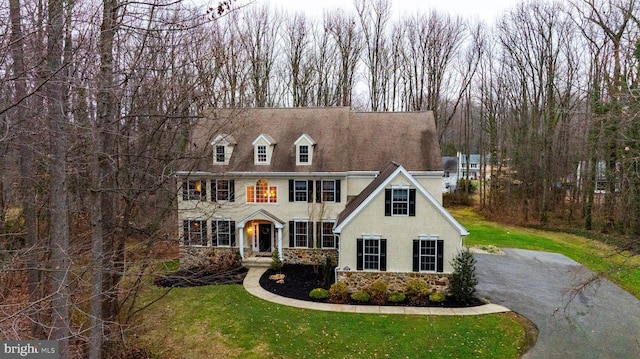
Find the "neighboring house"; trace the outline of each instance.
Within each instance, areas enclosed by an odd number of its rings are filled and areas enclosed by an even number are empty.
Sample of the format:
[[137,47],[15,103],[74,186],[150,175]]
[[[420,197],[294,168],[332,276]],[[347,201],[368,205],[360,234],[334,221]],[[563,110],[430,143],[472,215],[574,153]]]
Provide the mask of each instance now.
[[457,157],[443,156],[442,159],[443,172],[442,187],[442,193],[451,193],[455,191],[457,185],[458,179],[458,161]]
[[[469,155],[458,152],[457,155],[459,167],[458,168],[457,179],[467,178],[467,170],[468,172],[468,178],[471,180],[477,180],[480,178],[481,158],[481,154],[469,154]],[[468,167],[467,164],[467,156],[468,158]]]
[[390,289],[401,290],[407,278],[422,277],[436,289],[445,289],[452,269],[450,262],[462,247],[462,236],[469,234],[442,206],[441,184],[443,172],[434,118],[431,112],[393,113],[357,113],[347,108],[293,108],[289,109],[249,109],[238,112],[224,111],[199,122],[193,133],[191,148],[208,148],[206,154],[177,173],[181,188],[178,201],[181,267],[200,265],[224,251],[238,253],[246,263],[254,257],[270,256],[276,247],[284,263],[322,264],[328,255],[337,267],[337,280],[345,281],[352,290],[362,289],[377,279],[385,280]]

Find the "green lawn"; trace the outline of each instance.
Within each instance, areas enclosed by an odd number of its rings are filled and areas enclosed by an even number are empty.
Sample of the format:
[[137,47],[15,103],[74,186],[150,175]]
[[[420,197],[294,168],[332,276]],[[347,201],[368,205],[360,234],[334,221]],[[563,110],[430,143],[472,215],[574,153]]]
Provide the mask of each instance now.
[[503,248],[517,248],[561,253],[596,272],[602,273],[635,296],[640,298],[640,259],[638,255],[634,257],[624,252],[620,253],[613,247],[601,242],[570,234],[558,232],[551,232],[504,225],[484,220],[476,213],[470,209],[464,208],[449,209],[454,217],[469,230],[470,235],[465,238],[464,245],[469,246],[493,245]]
[[[518,358],[526,341],[524,327],[513,313],[472,316],[427,316],[381,315],[327,312],[298,309],[275,304],[251,296],[239,285],[227,285],[175,289],[143,313],[137,333],[136,344],[152,352],[160,358],[365,358]],[[151,298],[162,290],[152,288],[144,296]]]

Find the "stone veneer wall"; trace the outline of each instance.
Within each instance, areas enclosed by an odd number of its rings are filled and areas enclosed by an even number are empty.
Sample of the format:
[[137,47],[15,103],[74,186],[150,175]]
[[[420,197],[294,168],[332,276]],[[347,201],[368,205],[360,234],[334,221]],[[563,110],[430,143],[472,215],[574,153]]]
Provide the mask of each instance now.
[[386,283],[389,291],[404,291],[409,280],[416,278],[424,280],[428,285],[431,290],[446,292],[448,288],[451,276],[450,274],[439,273],[403,272],[375,272],[353,271],[337,270],[337,281],[341,281],[347,284],[351,292],[365,289],[375,282],[379,280]]
[[224,255],[239,253],[239,249],[234,247],[194,247],[180,246],[180,269],[187,269],[195,267],[209,267],[211,266]]
[[283,248],[283,262],[291,264],[316,265],[320,265],[324,264],[327,256],[331,257],[334,267],[338,262],[338,253],[337,249],[310,249],[288,248]]

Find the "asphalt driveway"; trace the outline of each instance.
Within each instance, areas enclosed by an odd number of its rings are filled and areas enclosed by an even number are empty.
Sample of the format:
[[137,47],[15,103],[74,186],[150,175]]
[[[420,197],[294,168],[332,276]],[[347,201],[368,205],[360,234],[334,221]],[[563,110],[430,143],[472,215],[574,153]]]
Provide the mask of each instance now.
[[564,359],[581,358],[640,358],[640,301],[608,280],[602,278],[594,285],[572,297],[572,290],[587,278],[593,274],[580,264],[560,254],[514,249],[504,249],[507,255],[476,254],[476,271],[479,281],[477,288],[479,296],[488,298],[494,303],[505,306],[533,321],[539,329],[538,343],[523,357],[532,359],[545,358],[560,358]]

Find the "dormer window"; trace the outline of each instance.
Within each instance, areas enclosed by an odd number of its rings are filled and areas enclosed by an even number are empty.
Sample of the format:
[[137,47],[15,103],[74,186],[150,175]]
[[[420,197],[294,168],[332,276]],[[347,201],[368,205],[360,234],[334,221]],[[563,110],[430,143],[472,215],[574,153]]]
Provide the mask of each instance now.
[[211,143],[213,147],[213,163],[216,165],[228,165],[236,142],[234,138],[230,135],[226,134],[218,134]]
[[313,149],[316,143],[308,134],[302,134],[294,143],[296,150],[296,165],[302,166],[305,165],[311,165],[313,160]]
[[273,154],[274,148],[276,144],[275,140],[270,136],[266,134],[261,134],[251,143],[254,147],[254,163],[257,165],[271,165],[271,158]]

